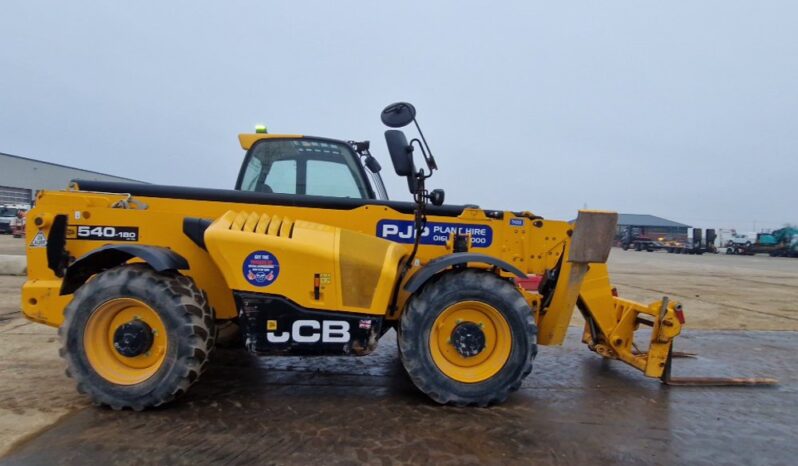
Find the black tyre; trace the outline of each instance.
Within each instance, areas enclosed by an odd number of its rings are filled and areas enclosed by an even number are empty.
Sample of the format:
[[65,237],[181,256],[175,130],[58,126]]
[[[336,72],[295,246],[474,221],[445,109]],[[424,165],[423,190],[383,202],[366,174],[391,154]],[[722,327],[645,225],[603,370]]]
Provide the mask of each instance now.
[[419,389],[435,401],[442,404],[486,406],[504,401],[510,393],[518,389],[526,376],[530,373],[537,350],[536,342],[537,328],[530,308],[511,282],[486,271],[464,270],[445,273],[424,286],[409,302],[401,318],[398,338],[401,360],[410,378]]
[[136,410],[162,405],[184,394],[206,368],[215,343],[215,329],[214,314],[205,295],[190,278],[175,274],[160,274],[143,264],[120,266],[100,273],[76,291],[73,299],[66,309],[64,322],[59,331],[62,346],[60,352],[67,364],[67,375],[76,380],[78,391],[89,396],[95,404],[109,406],[114,409],[130,408]]

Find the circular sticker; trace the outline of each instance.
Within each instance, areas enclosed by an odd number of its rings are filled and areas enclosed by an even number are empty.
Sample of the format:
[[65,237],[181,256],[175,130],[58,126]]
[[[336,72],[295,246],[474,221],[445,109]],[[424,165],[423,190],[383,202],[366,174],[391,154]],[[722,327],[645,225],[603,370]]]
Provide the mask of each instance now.
[[261,287],[269,286],[278,278],[279,272],[279,263],[277,257],[267,251],[255,251],[247,256],[243,264],[243,274],[248,283],[254,286]]

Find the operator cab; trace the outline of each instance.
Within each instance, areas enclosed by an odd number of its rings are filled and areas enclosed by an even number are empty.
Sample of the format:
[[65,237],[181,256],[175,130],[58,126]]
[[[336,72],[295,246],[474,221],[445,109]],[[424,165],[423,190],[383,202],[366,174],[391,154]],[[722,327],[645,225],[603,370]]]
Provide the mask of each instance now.
[[257,133],[239,135],[242,148],[248,149],[236,184],[236,190],[263,193],[341,197],[356,199],[388,199],[380,174],[380,164],[369,154],[369,142],[347,142],[331,139],[293,135],[274,135]]
[[[381,166],[369,151],[369,142],[340,141],[332,139],[294,135],[273,135],[267,133],[265,126],[257,125],[255,134],[240,134],[239,138],[242,148],[247,150],[235,187],[236,191],[303,196],[315,196],[387,201],[388,197],[380,174]],[[385,132],[387,144],[396,175],[406,177],[409,190],[414,199],[417,214],[422,216],[428,203],[440,207],[444,201],[444,192],[438,188],[428,192],[424,183],[438,167],[416,119],[416,108],[408,102],[397,102],[386,107],[380,115],[383,123],[392,129]],[[398,129],[413,123],[419,136],[408,141],[404,133]],[[413,154],[416,147],[420,150],[426,169],[417,169],[413,160]]]

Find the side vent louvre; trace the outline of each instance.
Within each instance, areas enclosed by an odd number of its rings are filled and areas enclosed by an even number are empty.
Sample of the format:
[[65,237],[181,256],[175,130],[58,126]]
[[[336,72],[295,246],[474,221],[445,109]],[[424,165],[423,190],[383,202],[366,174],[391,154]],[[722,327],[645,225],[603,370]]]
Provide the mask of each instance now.
[[242,212],[238,212],[230,226],[230,230],[252,233],[270,235],[287,238],[291,238],[293,234],[294,220],[287,217],[282,217],[278,215],[271,216],[264,213],[262,214]]

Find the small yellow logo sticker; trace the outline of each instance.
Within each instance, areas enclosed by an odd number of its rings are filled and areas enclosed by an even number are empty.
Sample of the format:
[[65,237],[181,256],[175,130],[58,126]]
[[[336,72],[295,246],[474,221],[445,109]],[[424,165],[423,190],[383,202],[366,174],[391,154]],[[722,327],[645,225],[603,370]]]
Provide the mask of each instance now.
[[272,331],[277,330],[277,321],[275,320],[268,320],[267,323],[267,329],[268,331]]

